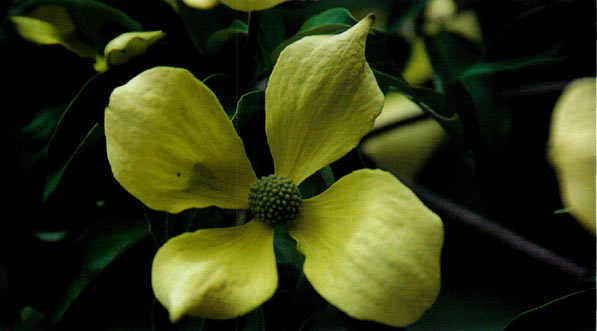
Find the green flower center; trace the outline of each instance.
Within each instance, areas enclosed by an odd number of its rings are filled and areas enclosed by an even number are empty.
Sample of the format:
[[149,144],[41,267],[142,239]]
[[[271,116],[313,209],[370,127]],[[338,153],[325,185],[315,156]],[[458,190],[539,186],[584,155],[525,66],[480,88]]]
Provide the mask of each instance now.
[[249,198],[249,206],[251,211],[255,217],[271,225],[283,225],[294,219],[298,216],[300,207],[302,203],[300,192],[295,184],[288,179],[279,175],[274,174],[260,178],[250,189]]

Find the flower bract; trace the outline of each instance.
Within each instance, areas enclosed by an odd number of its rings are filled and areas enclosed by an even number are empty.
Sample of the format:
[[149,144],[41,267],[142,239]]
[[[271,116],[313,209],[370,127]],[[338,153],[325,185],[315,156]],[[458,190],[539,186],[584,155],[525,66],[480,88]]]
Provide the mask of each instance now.
[[96,61],[94,68],[99,72],[106,71],[110,65],[120,65],[126,63],[132,58],[143,53],[153,44],[165,36],[165,34],[160,30],[155,31],[150,31],[130,32],[124,33],[113,39],[105,46],[103,56],[96,56]]
[[395,126],[396,127],[369,137],[362,145],[362,152],[373,160],[382,168],[390,171],[403,179],[413,180],[418,173],[422,170],[428,160],[439,147],[446,137],[446,133],[436,121],[429,117],[424,117],[424,112],[418,105],[403,95],[395,92],[391,92],[386,95],[383,111],[375,121],[374,129]]
[[243,11],[253,11],[262,10],[266,9],[271,8],[287,0],[182,0],[188,6],[200,9],[208,9],[213,7],[220,2],[229,7],[236,10]]
[[112,65],[124,64],[132,58],[143,53],[153,44],[165,36],[161,30],[153,31],[134,31],[122,33],[107,43],[102,52],[96,47],[76,36],[77,26],[71,14],[66,8],[58,5],[41,4],[10,18],[16,29],[23,38],[35,43],[43,45],[60,45],[81,57],[95,59],[94,69],[99,72],[104,72]]
[[[475,13],[469,10],[458,11],[457,4],[452,0],[432,0],[426,3],[425,8],[423,30],[424,34],[432,35],[444,29],[450,31],[468,39],[477,42],[482,39],[482,35],[479,22]],[[403,77],[409,84],[416,85],[421,85],[431,79],[433,74],[425,46],[424,38],[417,36],[413,36],[411,42],[412,51],[410,57],[405,66]]]
[[[355,148],[372,126],[383,105],[383,95],[365,58],[365,41],[374,19],[369,16],[342,34],[308,36],[286,47],[278,58],[265,91],[266,133],[275,169],[275,179],[260,185],[240,139],[214,93],[185,69],[162,67],[147,70],[113,91],[105,115],[107,151],[113,174],[123,187],[150,208],[175,213],[186,209],[212,206],[234,209],[248,209],[252,204],[258,216],[262,208],[280,208],[295,201],[293,188],[317,171]],[[439,260],[443,239],[443,227],[440,219],[419,200],[416,195],[389,173],[379,170],[361,169],[342,177],[324,192],[299,203],[298,215],[291,210],[293,219],[285,222],[289,233],[297,242],[297,250],[305,255],[304,273],[317,292],[330,303],[352,317],[397,326],[413,323],[434,303],[439,291],[440,277]],[[158,250],[152,265],[152,286],[157,299],[168,309],[172,322],[186,315],[225,320],[248,313],[268,300],[277,289],[277,274],[273,243],[274,229],[261,215],[238,227],[203,229],[172,238]],[[273,199],[272,205],[253,202],[264,198]],[[271,192],[282,187],[288,197]]]
[[596,82],[596,78],[582,78],[574,81],[568,85],[558,100],[553,111],[549,142],[549,158],[557,173],[563,202],[573,216],[588,230],[595,234],[596,212],[595,180],[596,172],[595,162],[596,154]]

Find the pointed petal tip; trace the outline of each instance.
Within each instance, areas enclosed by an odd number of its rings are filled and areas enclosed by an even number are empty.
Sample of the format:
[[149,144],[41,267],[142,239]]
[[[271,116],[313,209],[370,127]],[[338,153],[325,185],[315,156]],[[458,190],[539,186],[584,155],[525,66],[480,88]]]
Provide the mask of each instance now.
[[169,314],[169,319],[172,324],[173,324],[179,321],[180,319],[184,314],[185,313],[181,310],[171,309],[170,313]]
[[362,24],[366,26],[366,30],[369,31],[370,31],[374,24],[376,17],[377,16],[373,13],[370,13],[362,19],[356,24]]
[[[359,21],[351,28],[344,33],[355,34],[359,36],[359,38],[365,39],[368,34],[372,28],[375,21],[375,15],[374,13],[370,13]],[[353,33],[349,33],[350,30]]]

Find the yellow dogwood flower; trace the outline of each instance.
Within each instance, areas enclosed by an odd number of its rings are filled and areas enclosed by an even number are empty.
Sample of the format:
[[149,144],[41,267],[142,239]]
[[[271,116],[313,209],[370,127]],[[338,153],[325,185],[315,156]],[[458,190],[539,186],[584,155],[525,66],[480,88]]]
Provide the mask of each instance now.
[[171,238],[158,251],[152,264],[152,287],[157,298],[168,310],[172,322],[186,315],[217,319],[227,319],[248,313],[269,299],[277,289],[277,273],[273,241],[275,225],[286,225],[289,233],[297,242],[297,250],[305,255],[304,274],[321,296],[350,316],[396,326],[407,325],[417,320],[432,304],[438,295],[440,282],[439,260],[443,238],[443,227],[440,218],[425,207],[410,190],[389,173],[379,170],[361,169],[343,177],[321,194],[303,201],[297,187],[306,178],[354,148],[371,127],[383,104],[383,96],[365,59],[365,42],[374,18],[369,16],[342,34],[309,36],[289,45],[280,55],[266,88],[266,133],[276,173],[258,180],[246,155],[243,143],[213,92],[185,69],[159,67],[145,71],[112,93],[105,115],[107,152],[114,176],[126,190],[153,209],[177,213],[185,209],[212,206],[234,209],[250,209],[255,217],[244,225],[217,229],[203,229]]
[[596,233],[596,187],[595,183],[596,173],[596,97],[597,81],[595,77],[586,77],[575,80],[568,85],[558,100],[553,110],[548,147],[548,157],[558,176],[562,200],[565,206],[569,211],[583,226],[594,234]]
[[382,113],[375,120],[373,130],[398,123],[397,127],[375,134],[364,141],[361,146],[362,153],[375,161],[378,166],[395,174],[405,180],[414,180],[434,153],[440,146],[446,137],[446,133],[436,120],[429,117],[421,118],[424,114],[423,110],[415,103],[403,95],[396,92],[390,92],[386,95]]
[[229,7],[236,10],[243,11],[255,11],[267,9],[271,8],[287,0],[182,0],[187,6],[196,8],[201,9],[208,9],[213,7],[220,2]]
[[[443,142],[446,136],[446,131],[432,118],[412,120],[424,114],[423,110],[414,102],[398,92],[389,92],[386,96],[385,104],[381,114],[376,120],[373,130],[390,125],[397,125],[397,127],[386,131],[377,133],[367,139],[362,146],[362,151],[382,168],[390,171],[403,179],[412,180],[416,177]],[[483,38],[476,14],[470,10],[459,10],[455,0],[431,0],[426,3],[423,18],[423,34],[432,35],[444,29],[473,41],[479,41]],[[404,80],[411,85],[418,86],[428,83],[433,78],[433,72],[422,35],[418,36],[406,34],[411,44],[411,52],[402,74]]]
[[[479,22],[475,12],[468,10],[458,11],[457,3],[453,0],[429,0],[425,6],[423,30],[424,34],[428,35],[432,35],[444,29],[450,31],[466,38],[472,41],[479,41],[483,38]],[[423,37],[412,37],[411,43],[412,51],[403,73],[403,77],[410,85],[421,85],[431,79],[433,74],[423,39]]]
[[161,30],[153,31],[136,31],[123,33],[113,39],[104,47],[103,54],[89,43],[81,41],[75,34],[77,27],[71,15],[65,7],[57,5],[42,5],[35,6],[24,13],[10,17],[18,33],[25,39],[41,45],[60,45],[81,57],[95,59],[94,69],[98,72],[104,72],[112,65],[120,65],[126,63],[132,58],[143,53],[152,45],[165,36]]

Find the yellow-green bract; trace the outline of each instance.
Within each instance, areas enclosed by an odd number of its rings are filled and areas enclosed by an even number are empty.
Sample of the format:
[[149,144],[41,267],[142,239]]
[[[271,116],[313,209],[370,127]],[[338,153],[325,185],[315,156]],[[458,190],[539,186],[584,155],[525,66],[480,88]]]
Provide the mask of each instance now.
[[188,6],[200,9],[207,9],[211,8],[216,5],[220,2],[227,6],[236,10],[243,11],[254,11],[267,9],[275,6],[287,0],[182,0]]
[[558,100],[553,111],[549,142],[549,158],[557,173],[563,202],[573,216],[588,230],[595,234],[596,211],[595,186],[596,167],[595,163],[596,155],[596,81],[595,77],[578,79],[569,84]]

